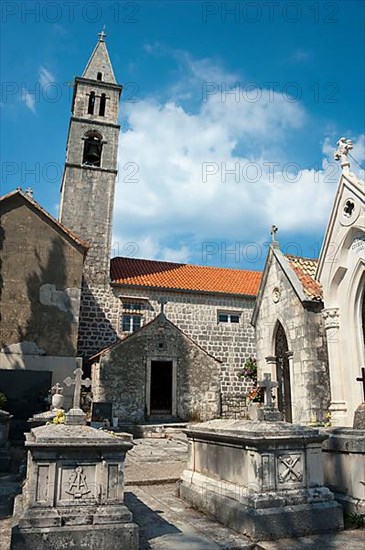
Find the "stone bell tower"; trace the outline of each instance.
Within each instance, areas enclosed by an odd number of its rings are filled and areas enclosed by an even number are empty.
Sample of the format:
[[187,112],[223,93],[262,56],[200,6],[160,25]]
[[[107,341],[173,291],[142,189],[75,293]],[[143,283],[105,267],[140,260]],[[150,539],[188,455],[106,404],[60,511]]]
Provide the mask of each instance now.
[[75,78],[71,117],[66,152],[66,159],[61,190],[60,222],[89,244],[84,273],[86,283],[99,286],[104,285],[109,281],[109,261],[112,227],[112,218],[117,167],[118,140],[120,127],[118,123],[119,103],[122,86],[117,84],[105,42],[105,34],[103,30],[81,77]]

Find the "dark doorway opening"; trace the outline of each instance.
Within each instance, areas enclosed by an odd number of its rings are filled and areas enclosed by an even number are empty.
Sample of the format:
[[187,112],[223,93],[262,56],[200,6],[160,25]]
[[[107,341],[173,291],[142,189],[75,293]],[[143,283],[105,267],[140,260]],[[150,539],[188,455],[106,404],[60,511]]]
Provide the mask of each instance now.
[[279,323],[277,328],[275,340],[275,349],[276,363],[278,387],[278,407],[280,411],[284,413],[284,420],[287,422],[292,422],[292,408],[291,397],[290,374],[288,351],[289,353],[287,340],[284,329],[280,323]]
[[151,379],[150,402],[150,415],[172,415],[172,372],[173,368],[172,361],[151,361]]

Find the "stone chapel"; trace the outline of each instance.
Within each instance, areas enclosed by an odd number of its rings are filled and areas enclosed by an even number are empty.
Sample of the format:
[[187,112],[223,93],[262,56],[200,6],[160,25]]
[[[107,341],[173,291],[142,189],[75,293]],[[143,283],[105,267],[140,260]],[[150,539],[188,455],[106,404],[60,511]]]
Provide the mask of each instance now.
[[[365,312],[365,243],[364,184],[349,169],[348,155],[353,145],[343,138],[338,142],[337,158],[341,160],[342,173],[319,260],[284,255],[276,238],[276,227],[263,272],[192,265],[172,262],[122,257],[110,259],[113,211],[120,127],[118,117],[122,87],[116,80],[102,32],[82,75],[75,79],[62,185],[59,223],[50,218],[34,200],[21,195],[19,199],[77,251],[77,269],[70,284],[66,276],[61,286],[53,272],[50,280],[45,270],[36,290],[26,297],[30,310],[36,311],[40,302],[43,317],[53,315],[56,299],[61,300],[62,322],[72,322],[73,356],[82,357],[87,370],[92,368],[94,401],[111,401],[116,416],[123,421],[132,420],[140,422],[159,417],[187,420],[211,419],[217,416],[243,418],[247,411],[245,395],[249,384],[241,375],[246,358],[256,356],[260,376],[268,371],[278,384],[275,397],[286,421],[305,423],[321,421],[329,411],[335,424],[351,426],[354,411],[364,397],[358,379],[365,364],[364,340]],[[3,266],[10,266],[6,272],[2,269],[3,300],[15,280],[27,277],[14,267],[4,237],[1,242]],[[0,377],[4,369],[16,368],[17,360],[4,359],[10,343],[24,349],[24,331],[20,330],[10,342],[2,341]],[[64,311],[63,295],[73,307],[79,309],[79,315]],[[37,343],[28,326],[26,346]],[[14,225],[18,212],[9,210],[9,227]],[[43,363],[47,361],[47,342],[42,341]],[[39,270],[39,257],[34,255],[34,270]],[[0,202],[5,209],[10,199],[1,197]],[[65,353],[52,347],[54,355]],[[75,299],[70,303],[70,285]],[[72,264],[64,268],[72,273]],[[22,368],[29,369],[24,359]]]

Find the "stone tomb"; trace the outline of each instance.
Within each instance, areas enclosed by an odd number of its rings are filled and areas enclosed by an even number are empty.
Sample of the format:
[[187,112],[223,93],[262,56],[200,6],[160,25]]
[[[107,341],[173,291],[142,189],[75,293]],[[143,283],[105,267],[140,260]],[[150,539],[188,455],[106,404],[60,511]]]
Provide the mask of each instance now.
[[185,431],[189,441],[189,460],[187,469],[183,472],[180,487],[180,496],[197,508],[213,516],[224,524],[257,540],[271,540],[283,537],[291,537],[342,529],[343,525],[342,507],[335,501],[332,492],[323,485],[323,474],[321,445],[326,436],[313,429],[283,422],[259,422],[230,420],[215,420],[191,426]]
[[125,434],[125,440],[87,426],[57,425],[52,424],[34,428],[26,436],[26,447],[28,451],[27,478],[22,494],[17,499],[14,513],[18,520],[18,525],[13,529],[11,549],[58,550],[68,548],[113,550],[117,548],[138,549],[138,526],[132,522],[132,515],[123,503],[124,491],[124,465],[125,453],[133,447],[129,434]]

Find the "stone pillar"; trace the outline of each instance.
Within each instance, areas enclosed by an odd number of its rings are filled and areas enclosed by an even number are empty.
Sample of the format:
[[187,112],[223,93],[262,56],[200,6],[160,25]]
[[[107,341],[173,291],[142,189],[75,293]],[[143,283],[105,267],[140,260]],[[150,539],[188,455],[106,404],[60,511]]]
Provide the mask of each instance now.
[[343,378],[343,374],[341,366],[339,345],[340,347],[339,336],[339,331],[340,321],[339,308],[325,308],[322,312],[326,334],[329,364],[331,398],[330,411],[332,414],[332,423],[336,425],[346,425],[347,421],[347,403],[345,399],[344,390],[346,381]]
[[[277,378],[276,361],[277,360],[276,356],[269,356],[265,358],[267,366],[265,372],[269,372],[271,375],[271,380],[277,382]],[[278,387],[274,387],[276,388],[273,388],[273,394],[275,398],[275,402],[277,406],[278,400]]]
[[302,409],[298,405],[298,399],[296,393],[295,380],[294,373],[294,369],[293,352],[287,350],[286,355],[288,359],[289,366],[290,388],[291,398],[292,420],[293,423],[299,422],[303,422],[302,413]]

